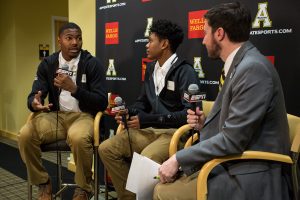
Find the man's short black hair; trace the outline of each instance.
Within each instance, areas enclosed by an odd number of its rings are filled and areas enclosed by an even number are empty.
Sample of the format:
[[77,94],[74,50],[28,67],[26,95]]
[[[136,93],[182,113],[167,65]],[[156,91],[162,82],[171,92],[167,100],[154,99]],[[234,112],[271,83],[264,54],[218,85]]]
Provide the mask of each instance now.
[[150,26],[150,31],[151,33],[155,33],[160,39],[168,39],[170,44],[171,51],[174,53],[177,49],[180,44],[182,43],[184,35],[182,28],[176,24],[168,20],[165,20],[161,19],[153,22],[151,28]]
[[81,32],[82,32],[80,27],[76,24],[72,22],[69,22],[65,24],[59,29],[59,36],[65,31],[63,30],[70,29],[76,29],[80,31]]
[[231,3],[224,3],[216,6],[210,9],[203,17],[208,20],[208,25],[212,27],[213,34],[218,28],[223,28],[228,36],[229,40],[233,42],[243,42],[248,40],[250,36],[251,22],[251,14],[249,9],[242,5],[238,2]]

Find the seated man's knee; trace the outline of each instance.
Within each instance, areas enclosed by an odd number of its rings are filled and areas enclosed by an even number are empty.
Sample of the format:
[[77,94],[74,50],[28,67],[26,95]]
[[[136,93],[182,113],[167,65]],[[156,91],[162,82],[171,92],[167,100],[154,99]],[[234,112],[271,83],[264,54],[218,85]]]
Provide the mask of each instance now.
[[18,137],[18,142],[20,145],[25,144],[32,141],[33,130],[30,125],[27,124],[25,125],[20,129]]
[[163,187],[164,185],[159,183],[159,184],[156,185],[153,192],[153,200],[160,200],[164,199],[162,195],[164,194]]
[[110,140],[106,140],[104,141],[99,145],[98,152],[101,158],[106,156],[110,151],[111,147],[111,143],[108,141]]
[[127,135],[123,134],[119,134],[117,135],[116,135],[111,138],[104,140],[99,146],[98,151],[100,155],[109,154],[113,154],[111,153],[118,155],[123,153],[126,147],[128,147],[128,139],[125,137],[123,137]]
[[168,157],[164,156],[163,153],[158,152],[154,151],[154,152],[152,151],[144,150],[141,152],[141,156],[142,155],[158,163],[162,163],[166,160],[167,160]]
[[86,145],[90,145],[92,143],[92,139],[90,135],[88,134],[82,134],[82,132],[76,131],[77,132],[68,133],[68,139],[70,144],[74,145],[78,145],[82,146],[81,145],[85,146]]

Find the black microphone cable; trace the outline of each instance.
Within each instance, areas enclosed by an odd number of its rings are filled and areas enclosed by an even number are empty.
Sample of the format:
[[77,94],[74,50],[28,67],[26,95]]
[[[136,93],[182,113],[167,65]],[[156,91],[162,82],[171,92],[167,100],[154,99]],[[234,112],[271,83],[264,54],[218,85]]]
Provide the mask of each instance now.
[[[60,101],[60,95],[62,90],[63,89],[59,88],[57,90],[57,99],[54,95],[54,99],[56,99],[56,104],[57,102],[56,111],[56,131],[55,135],[56,151],[56,156],[57,166],[56,164],[57,172],[57,185],[56,187],[58,192],[60,190],[59,185],[60,187],[60,181],[62,180],[59,180],[60,175],[61,171],[60,167],[59,166],[59,162],[61,165],[61,156],[60,156],[58,148],[59,148],[58,143],[58,127],[59,119]],[[58,72],[54,75],[57,76],[58,76],[60,72],[68,71],[69,68],[67,64],[65,64],[60,68],[58,68]]]
[[131,157],[133,157],[133,152],[132,148],[130,135],[129,130],[127,123],[127,121],[126,116],[127,118],[126,114],[123,114],[122,116],[122,120],[125,126],[126,132],[127,130],[128,139],[130,150]]
[[56,166],[57,170],[56,168],[57,175],[56,173],[57,177],[57,183],[56,187],[57,191],[60,189],[59,186],[60,185],[59,174],[60,169],[59,168],[59,158],[58,141],[58,127],[59,119],[58,121],[59,115],[59,111],[60,107],[59,103],[60,103],[59,97],[60,97],[61,90],[62,89],[58,88],[57,93],[58,94],[56,100],[57,105],[56,110],[56,133],[55,137],[56,149],[56,158],[57,164]]

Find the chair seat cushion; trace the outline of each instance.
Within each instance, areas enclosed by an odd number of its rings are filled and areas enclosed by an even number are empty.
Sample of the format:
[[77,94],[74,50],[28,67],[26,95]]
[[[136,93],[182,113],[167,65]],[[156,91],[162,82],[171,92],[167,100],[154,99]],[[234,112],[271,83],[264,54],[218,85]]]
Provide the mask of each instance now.
[[58,150],[59,151],[70,151],[70,148],[66,142],[66,140],[59,140],[56,142],[46,144],[42,144],[41,147],[42,152],[54,151]]

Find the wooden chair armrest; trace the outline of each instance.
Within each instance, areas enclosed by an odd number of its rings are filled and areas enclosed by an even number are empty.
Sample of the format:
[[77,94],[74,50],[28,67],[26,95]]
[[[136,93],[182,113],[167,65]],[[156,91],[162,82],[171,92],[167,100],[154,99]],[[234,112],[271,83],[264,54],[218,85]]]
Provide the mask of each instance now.
[[103,114],[103,112],[99,111],[96,115],[94,121],[94,147],[98,147],[100,142],[100,121]]
[[292,144],[291,149],[292,152],[299,153],[300,151],[300,124],[297,124],[295,127],[295,133]]
[[177,146],[181,136],[191,129],[191,127],[187,124],[180,127],[180,128],[175,131],[170,142],[169,151],[169,157],[170,157],[176,153],[177,151]]
[[197,139],[198,141],[198,135],[196,132],[193,136],[192,138],[192,136],[189,138],[185,144],[184,148],[190,147]]
[[222,163],[225,162],[233,160],[240,160],[253,159],[266,160],[275,161],[292,164],[293,162],[290,156],[285,155],[281,154],[267,152],[255,151],[245,151],[243,154],[239,155],[231,156],[227,156],[220,158],[214,159],[208,162],[202,167],[198,176],[197,183],[197,200],[206,200],[207,198],[207,179],[209,174],[212,170],[213,168]]

